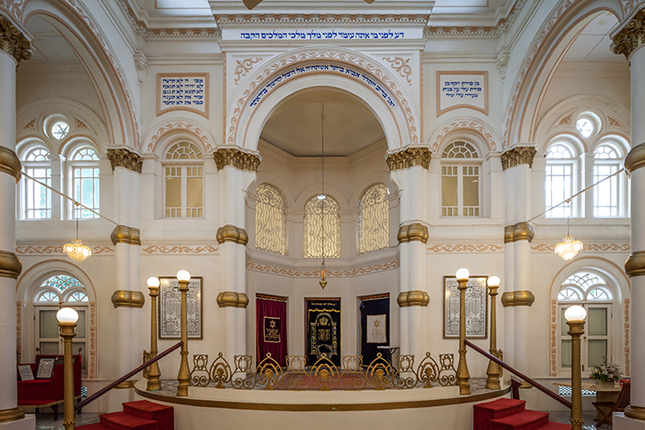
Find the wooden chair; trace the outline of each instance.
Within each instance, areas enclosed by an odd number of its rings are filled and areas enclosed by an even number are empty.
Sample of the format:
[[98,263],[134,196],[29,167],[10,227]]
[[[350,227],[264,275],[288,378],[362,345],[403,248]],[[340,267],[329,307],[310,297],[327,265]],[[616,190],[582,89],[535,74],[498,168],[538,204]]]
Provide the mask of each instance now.
[[[613,412],[623,412],[626,407],[630,404],[630,382],[624,382],[621,390],[615,402],[591,402],[595,409],[604,417],[594,426],[599,427],[605,423],[613,425],[612,418]],[[608,412],[604,412],[608,410]]]

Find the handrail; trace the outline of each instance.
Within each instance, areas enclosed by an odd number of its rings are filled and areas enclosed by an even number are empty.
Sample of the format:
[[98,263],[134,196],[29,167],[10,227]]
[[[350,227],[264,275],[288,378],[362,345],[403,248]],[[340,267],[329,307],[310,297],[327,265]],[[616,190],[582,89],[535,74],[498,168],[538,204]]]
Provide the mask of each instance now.
[[572,408],[572,404],[568,401],[524,374],[515,369],[503,361],[475,345],[471,342],[465,339],[465,344],[494,362],[515,375],[528,382],[547,395],[570,409]]
[[75,406],[75,410],[78,411],[83,407],[92,402],[115,387],[117,385],[130,378],[155,362],[168,355],[175,350],[181,347],[184,342],[180,341],[163,352],[157,355],[135,369],[103,388]]

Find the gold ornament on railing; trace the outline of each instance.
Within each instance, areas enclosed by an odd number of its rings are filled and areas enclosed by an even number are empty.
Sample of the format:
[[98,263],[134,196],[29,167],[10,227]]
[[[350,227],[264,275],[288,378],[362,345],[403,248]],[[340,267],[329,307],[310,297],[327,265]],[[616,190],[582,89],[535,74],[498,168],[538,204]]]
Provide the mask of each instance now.
[[[78,263],[85,261],[86,259],[90,257],[92,252],[90,248],[83,244],[79,238],[78,231],[78,210],[75,211],[76,217],[76,236],[71,243],[64,244],[63,250],[68,256],[69,258]],[[78,202],[76,205],[78,206]]]

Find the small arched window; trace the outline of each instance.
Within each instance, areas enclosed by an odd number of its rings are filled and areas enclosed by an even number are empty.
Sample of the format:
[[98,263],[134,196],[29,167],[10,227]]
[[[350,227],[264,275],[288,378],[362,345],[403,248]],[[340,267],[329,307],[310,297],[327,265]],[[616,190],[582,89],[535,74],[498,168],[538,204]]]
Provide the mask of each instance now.
[[474,146],[467,142],[458,141],[448,144],[442,153],[441,158],[442,188],[442,217],[479,217],[480,173],[482,160]]
[[327,195],[319,195],[312,198],[305,204],[304,227],[304,258],[319,258],[323,257],[336,258],[340,258],[341,254],[341,229],[340,208],[336,200]]
[[[564,201],[574,194],[575,187],[577,182],[574,174],[577,170],[576,152],[568,143],[562,142],[555,142],[548,147],[546,156],[547,160],[545,186],[546,209],[550,208]],[[572,216],[574,208],[571,202],[567,202],[546,213],[546,217],[568,217]]]
[[358,241],[360,254],[387,248],[389,245],[389,207],[388,200],[389,190],[385,184],[379,183],[371,186],[366,190],[361,199],[358,206],[359,211],[358,218]]
[[[47,219],[52,217],[52,208],[51,191],[44,186],[32,180],[25,178],[22,182],[22,203],[23,213],[22,215],[24,219]],[[50,151],[44,148],[39,146],[33,148],[25,153],[22,160],[23,167],[28,175],[40,182],[50,186],[52,185]]]
[[[100,212],[100,187],[99,160],[95,150],[89,147],[81,147],[72,153],[70,164],[73,198],[85,206],[97,212]],[[90,211],[79,206],[75,208],[71,218],[98,218],[98,215]]]
[[286,255],[286,216],[285,212],[286,206],[282,193],[275,187],[269,184],[263,183],[258,186],[256,190],[257,203],[256,204],[256,231],[255,244],[257,249],[259,249],[283,255]]
[[203,157],[201,152],[195,144],[188,142],[180,142],[172,145],[167,152],[163,163],[165,172],[165,216],[169,218],[182,217],[186,218],[203,217]]

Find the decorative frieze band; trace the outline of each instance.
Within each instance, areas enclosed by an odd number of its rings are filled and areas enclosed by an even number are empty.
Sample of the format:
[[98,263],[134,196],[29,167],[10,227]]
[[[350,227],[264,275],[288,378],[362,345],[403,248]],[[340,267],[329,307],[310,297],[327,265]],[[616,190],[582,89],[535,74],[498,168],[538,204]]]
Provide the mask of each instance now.
[[11,23],[5,16],[0,15],[0,48],[9,54],[12,55],[19,65],[21,60],[27,60],[31,57],[30,44],[21,31],[13,25]]
[[426,245],[429,235],[427,226],[420,223],[411,223],[413,224],[405,225],[401,226],[397,234],[397,238],[400,243],[415,241],[420,241]]
[[129,170],[133,171],[140,174],[142,170],[143,158],[137,154],[127,149],[121,148],[123,149],[108,149],[107,156],[111,164],[112,170],[114,171],[116,167],[123,167]]
[[426,291],[416,290],[401,292],[397,298],[397,302],[401,308],[406,307],[416,306],[427,307],[429,303],[429,296]]
[[115,247],[117,243],[123,243],[131,245],[136,245],[141,246],[140,235],[140,230],[136,228],[130,227],[123,225],[119,225],[115,227],[110,236],[112,242]]
[[428,169],[431,159],[431,151],[425,147],[410,147],[401,151],[395,152],[388,154],[386,161],[390,170],[406,169],[418,165],[426,169]]
[[535,235],[533,228],[529,224],[525,222],[521,222],[513,225],[506,226],[504,230],[504,243],[508,243],[513,242],[524,240],[532,241]]
[[623,28],[622,30],[613,37],[612,49],[614,53],[618,55],[623,54],[629,60],[632,52],[645,43],[645,9],[641,9]]
[[238,293],[229,291],[225,291],[219,293],[216,300],[218,305],[221,308],[228,307],[247,308],[249,301],[248,296],[244,293]]
[[0,250],[0,277],[4,277],[16,279],[18,278],[22,271],[22,264],[18,258],[15,253],[7,251]]
[[257,155],[243,152],[236,148],[218,148],[213,154],[218,170],[220,170],[227,166],[232,166],[238,169],[257,172],[259,166],[261,161]]
[[631,174],[634,171],[640,168],[645,167],[645,143],[641,143],[641,144],[634,146],[629,152],[625,159],[624,164],[625,169]]
[[501,154],[501,158],[502,166],[503,170],[514,167],[518,165],[524,164],[528,164],[531,169],[532,165],[537,150],[532,146],[519,146],[510,149]]
[[142,293],[137,291],[121,290],[117,290],[112,294],[111,300],[115,308],[122,307],[142,308],[145,302],[145,297]]
[[8,148],[0,146],[0,172],[8,174],[16,178],[16,183],[20,181],[21,175],[21,163],[15,152]]
[[625,271],[629,277],[644,276],[645,274],[645,250],[638,251],[632,252],[628,258],[625,263]]
[[531,306],[535,299],[535,298],[532,292],[527,290],[520,290],[516,291],[505,292],[502,296],[501,301],[504,307],[523,306]]
[[219,228],[216,234],[216,237],[219,244],[226,242],[232,242],[243,245],[245,246],[248,242],[248,237],[247,233],[244,228],[237,227],[233,225],[226,225]]

